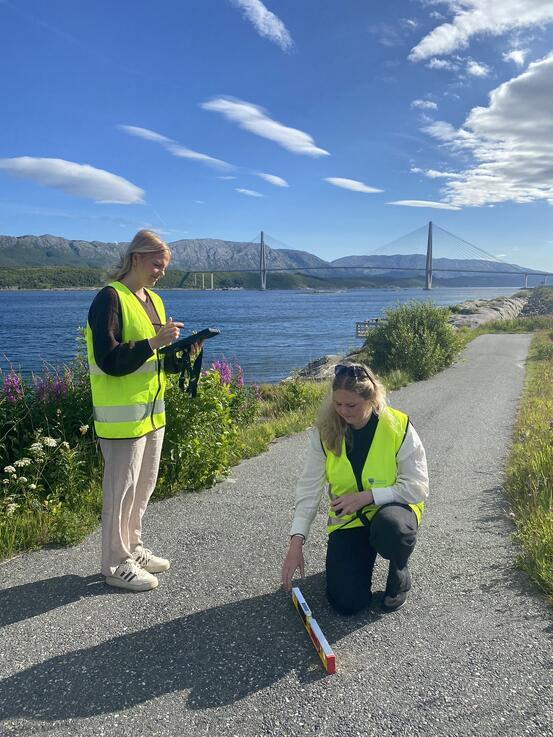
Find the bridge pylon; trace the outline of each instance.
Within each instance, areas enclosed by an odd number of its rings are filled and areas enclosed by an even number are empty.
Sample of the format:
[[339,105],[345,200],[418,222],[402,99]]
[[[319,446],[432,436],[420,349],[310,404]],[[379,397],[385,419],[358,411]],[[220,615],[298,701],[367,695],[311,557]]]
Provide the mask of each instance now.
[[429,221],[428,228],[427,246],[426,265],[426,269],[425,290],[432,290],[432,221]]
[[264,233],[265,232],[261,231],[260,250],[260,286],[261,290],[266,290],[266,280],[267,276],[266,259],[266,252],[264,238]]

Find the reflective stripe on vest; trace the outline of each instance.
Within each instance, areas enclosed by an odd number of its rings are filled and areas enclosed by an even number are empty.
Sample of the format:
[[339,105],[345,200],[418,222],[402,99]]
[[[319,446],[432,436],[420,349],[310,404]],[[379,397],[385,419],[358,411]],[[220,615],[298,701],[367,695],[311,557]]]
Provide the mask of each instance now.
[[[361,474],[363,489],[391,487],[396,481],[397,473],[396,456],[403,442],[408,424],[408,416],[388,406],[380,416],[374,437]],[[348,458],[344,439],[342,443],[342,451],[338,457],[325,445],[326,461],[325,466],[326,478],[329,483],[329,497],[331,501],[345,495],[357,492],[358,486],[354,471]],[[329,504],[327,532],[331,533],[341,528],[346,529],[363,526],[362,520],[355,514],[337,517]],[[379,506],[372,504],[363,508],[362,513],[366,520],[370,520],[377,512]],[[424,502],[409,505],[420,523]]]
[[[107,374],[98,367],[94,355],[92,333],[89,323],[85,331],[94,411],[94,422],[97,435],[102,438],[134,438],[142,436],[165,425],[165,404],[164,400],[165,378],[163,363],[156,352],[143,363],[138,369],[129,374],[114,376]],[[122,282],[114,282],[109,285],[117,292],[122,316],[122,343],[135,342],[154,337],[156,332],[146,312],[135,295]],[[163,325],[166,320],[164,306],[160,297],[150,290],[146,290]]]
[[165,412],[165,402],[158,400],[155,403],[127,405],[119,406],[94,406],[94,419],[99,422],[106,423],[123,423],[139,421],[146,419],[152,414],[159,414]]

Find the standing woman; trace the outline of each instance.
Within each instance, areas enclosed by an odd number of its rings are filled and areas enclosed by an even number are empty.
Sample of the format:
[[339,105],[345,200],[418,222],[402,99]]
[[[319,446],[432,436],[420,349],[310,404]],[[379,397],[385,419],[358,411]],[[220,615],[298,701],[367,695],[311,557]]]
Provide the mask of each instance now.
[[165,411],[164,402],[165,376],[164,363],[157,350],[178,338],[181,324],[166,319],[163,301],[151,289],[164,274],[171,256],[168,246],[153,232],[141,230],[135,236],[118,264],[109,275],[111,282],[97,294],[90,307],[86,332],[87,351],[90,373],[95,427],[104,459],[102,529],[102,558],[101,569],[107,584],[135,591],[143,591],[155,588],[159,580],[152,574],[167,570],[170,566],[169,561],[153,554],[142,542],[142,518],[156,483],[165,427]]
[[282,565],[282,585],[289,590],[296,568],[304,575],[303,547],[318,509],[325,486],[329,484],[328,539],[326,562],[326,597],[337,611],[348,616],[370,606],[372,573],[377,554],[390,561],[386,589],[381,608],[388,612],[397,610],[405,603],[411,584],[408,560],[415,546],[418,527],[428,491],[428,474],[424,448],[407,415],[386,405],[384,388],[366,365],[350,363],[336,365],[331,397],[322,411],[310,438],[304,470],[297,484],[295,509],[288,552]]

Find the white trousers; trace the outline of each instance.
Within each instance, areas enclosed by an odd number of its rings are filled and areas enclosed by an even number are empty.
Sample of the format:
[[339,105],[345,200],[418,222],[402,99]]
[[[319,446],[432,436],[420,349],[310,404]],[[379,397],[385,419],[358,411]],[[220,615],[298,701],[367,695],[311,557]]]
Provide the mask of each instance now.
[[142,543],[142,519],[151,495],[156,484],[165,429],[164,427],[135,439],[100,439],[100,445],[105,463],[103,481],[102,538],[102,555],[101,570],[103,575],[111,575],[123,560],[131,556],[135,548]]

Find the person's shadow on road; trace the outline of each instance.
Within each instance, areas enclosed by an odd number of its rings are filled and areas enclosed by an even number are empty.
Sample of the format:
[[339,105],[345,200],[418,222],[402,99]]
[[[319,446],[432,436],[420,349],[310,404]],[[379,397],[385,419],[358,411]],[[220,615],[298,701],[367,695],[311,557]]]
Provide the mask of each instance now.
[[85,597],[100,595],[123,595],[127,593],[119,589],[115,589],[105,586],[103,576],[96,574],[85,577],[74,575],[59,576],[20,585],[0,590],[0,627],[2,627],[37,616],[79,600]]
[[[281,590],[201,611],[130,634],[116,637],[97,646],[72,652],[52,658],[5,679],[0,685],[0,719],[30,718],[55,721],[121,711],[169,693],[188,691],[185,706],[190,709],[210,708],[232,703],[273,684],[294,670],[302,682],[314,681],[326,675],[288,594]],[[331,645],[352,632],[376,620],[381,615],[371,611],[349,618],[340,617],[332,612],[324,597],[324,576],[320,574],[301,580],[301,588]]]

